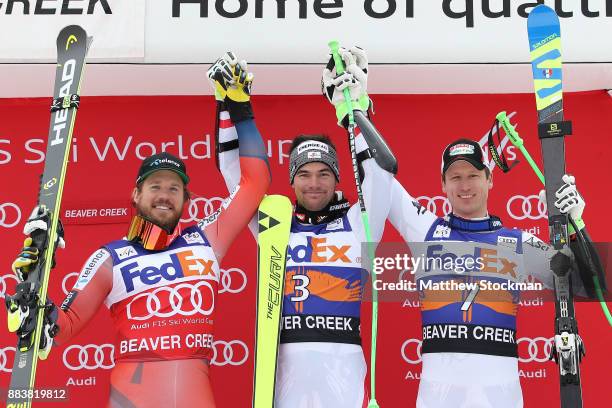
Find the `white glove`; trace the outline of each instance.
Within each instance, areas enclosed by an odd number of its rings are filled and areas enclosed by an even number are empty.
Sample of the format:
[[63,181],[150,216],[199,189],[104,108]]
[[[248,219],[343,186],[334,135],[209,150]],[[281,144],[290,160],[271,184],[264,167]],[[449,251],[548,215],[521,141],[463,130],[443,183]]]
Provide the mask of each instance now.
[[335,64],[332,56],[323,71],[322,80],[322,92],[327,98],[336,108],[336,113],[340,124],[348,112],[348,107],[343,93],[344,89],[348,88],[353,110],[360,110],[365,111],[370,107],[370,102],[367,92],[368,60],[365,51],[358,47],[354,46],[349,50],[342,48],[338,49],[345,66],[345,72],[338,76],[336,73]]
[[[42,208],[44,207],[37,205],[33,210],[30,216],[23,229],[23,233],[27,235],[31,235],[34,231],[38,230],[47,231],[48,220],[50,215],[48,211]],[[61,224],[61,220],[58,220],[57,235],[57,246],[62,249],[65,248],[64,233],[63,225]]]
[[247,102],[250,98],[252,82],[254,77],[252,73],[248,72],[246,60],[239,60],[232,51],[226,53],[207,69],[207,75],[215,93],[215,98],[219,101],[224,101],[226,97],[236,102]]
[[353,46],[348,52],[346,50],[342,55],[346,65],[345,70],[352,74],[359,83],[363,93],[367,93],[368,64],[368,59],[365,50],[357,46]]
[[[556,200],[554,204],[556,208],[558,208],[562,214],[568,214],[576,223],[579,229],[584,228],[584,223],[581,218],[586,204],[584,200],[577,190],[574,176],[567,174],[562,177],[563,184],[555,193]],[[539,194],[540,200],[546,203],[546,197],[545,190],[541,190]],[[570,224],[570,233],[574,232]]]

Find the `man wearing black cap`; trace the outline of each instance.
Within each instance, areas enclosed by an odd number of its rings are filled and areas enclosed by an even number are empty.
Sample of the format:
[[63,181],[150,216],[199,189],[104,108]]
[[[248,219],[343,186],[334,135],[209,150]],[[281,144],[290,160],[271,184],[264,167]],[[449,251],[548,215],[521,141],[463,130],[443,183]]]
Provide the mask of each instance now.
[[[488,193],[493,185],[490,170],[485,166],[481,149],[478,143],[465,139],[460,139],[447,147],[444,152],[442,173],[444,182],[442,188],[449,198],[453,211],[457,215],[470,219],[487,216],[487,205]],[[465,186],[462,177],[468,180],[469,186]]]
[[[184,162],[167,152],[147,157],[141,164],[136,181],[136,186],[133,192],[133,204],[141,218],[153,221],[153,225],[161,228],[164,232],[172,234],[178,224],[184,205],[189,199],[189,193],[187,187],[189,181]],[[155,197],[156,193],[163,188],[166,183],[169,194]],[[166,242],[160,242],[164,247]]]
[[[215,406],[209,379],[209,364],[213,356],[213,326],[215,319],[215,301],[220,275],[219,265],[234,239],[253,216],[270,183],[270,174],[264,145],[252,119],[245,116],[233,116],[232,120],[239,142],[239,162],[242,170],[241,179],[220,210],[196,224],[183,229],[178,221],[189,198],[187,168],[179,158],[164,152],[144,159],[138,172],[132,198],[136,213],[125,238],[108,243],[91,255],[84,265],[75,285],[59,308],[50,306],[46,318],[44,353],[48,354],[52,336],[57,343],[64,343],[83,329],[103,303],[108,307],[118,336],[114,348],[115,365],[111,374],[110,407],[178,407],[193,406],[210,408]],[[240,72],[232,70],[232,80],[222,83],[227,105],[240,103],[241,111],[249,110],[248,93],[251,77],[240,77]],[[23,251],[12,265],[15,272],[22,279],[37,260],[38,249],[31,247],[32,241],[27,237]],[[26,234],[45,226],[46,215],[37,210],[24,229]]]
[[[522,407],[523,401],[519,378],[516,333],[516,316],[521,290],[512,289],[532,275],[550,289],[554,283],[550,260],[555,251],[532,234],[503,226],[501,220],[488,212],[487,200],[494,181],[485,155],[479,143],[466,139],[459,139],[448,145],[442,154],[442,186],[453,212],[441,218],[430,212],[408,194],[398,182],[394,181],[389,219],[411,248],[414,257],[423,256],[427,263],[414,271],[420,299],[423,337],[421,351],[423,364],[416,406],[423,408],[441,408],[463,406],[494,407]],[[565,185],[557,191],[557,206],[584,227],[581,217],[585,202],[577,192],[573,177],[565,175],[563,179]],[[572,276],[574,290],[592,295],[590,279],[583,282],[579,276]],[[482,290],[481,282],[495,284],[508,290]]]
[[[290,149],[289,180],[296,197],[295,209],[290,232],[281,325],[281,331],[275,397],[275,408],[307,407],[312,408],[359,408],[366,405],[368,400],[364,382],[367,369],[361,345],[360,310],[363,287],[367,280],[361,261],[361,244],[366,241],[358,203],[352,206],[336,188],[340,175],[336,148],[330,139],[322,135],[300,135],[294,139]],[[368,147],[370,140],[360,133],[356,137],[356,149],[363,176],[362,186],[365,205],[368,211],[373,241],[378,242],[382,235],[388,210],[392,173],[384,170],[377,164],[379,159],[373,160]],[[349,51],[343,50],[342,55],[347,67],[347,74],[337,77],[329,70],[324,74],[325,93],[336,108],[338,120],[342,123],[347,111],[341,90],[348,86],[354,106],[361,114],[370,106],[366,92],[367,62],[364,51],[355,47]],[[235,150],[228,150],[220,155],[220,168],[230,191],[240,174]],[[219,130],[220,141],[228,144],[235,137],[231,126]],[[255,236],[257,231],[252,222],[251,230]]]

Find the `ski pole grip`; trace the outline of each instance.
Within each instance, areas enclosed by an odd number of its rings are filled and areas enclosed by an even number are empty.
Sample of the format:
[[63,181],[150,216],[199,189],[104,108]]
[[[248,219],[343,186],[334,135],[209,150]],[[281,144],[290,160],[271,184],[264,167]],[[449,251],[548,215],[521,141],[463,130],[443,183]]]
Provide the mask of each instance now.
[[328,45],[330,48],[335,65],[337,74],[341,74],[344,73],[344,65],[341,57],[339,53],[339,43],[337,40],[333,40],[328,43]]
[[545,183],[544,177],[540,170],[525,147],[522,139],[517,132],[507,116],[505,110],[496,115],[496,118],[501,124],[508,137],[513,145],[517,147],[522,153],[524,157],[525,157],[535,173],[543,184]]
[[503,111],[497,114],[496,118],[500,123],[511,141],[515,146],[520,148],[523,144],[523,140],[516,131],[514,126],[510,122],[505,111]]

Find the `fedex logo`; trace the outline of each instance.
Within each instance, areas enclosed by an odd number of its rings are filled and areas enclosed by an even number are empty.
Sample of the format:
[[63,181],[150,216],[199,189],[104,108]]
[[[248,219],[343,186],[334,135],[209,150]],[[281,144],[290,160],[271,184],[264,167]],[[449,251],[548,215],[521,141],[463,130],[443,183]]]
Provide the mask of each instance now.
[[351,263],[351,260],[348,258],[347,253],[351,247],[350,245],[339,246],[329,245],[326,244],[326,238],[308,237],[307,238],[307,245],[298,245],[294,247],[288,246],[288,255],[289,259],[297,263],[302,262],[313,262],[317,263],[334,262],[338,261],[346,263]]
[[139,279],[144,285],[154,285],[162,280],[173,281],[179,278],[191,276],[201,276],[210,275],[215,276],[213,269],[214,260],[206,260],[196,257],[191,250],[185,250],[169,255],[169,261],[158,266],[152,265],[141,267],[136,260],[120,268],[122,277],[128,293],[134,290],[134,279]]
[[517,264],[511,260],[498,255],[498,250],[478,247],[474,247],[473,254],[458,255],[450,252],[444,252],[444,245],[431,245],[427,247],[426,263],[424,268],[425,272],[429,272],[434,268],[442,270],[452,270],[457,273],[461,273],[473,271],[478,271],[486,273],[494,273],[502,275],[508,275],[512,278],[517,279]]

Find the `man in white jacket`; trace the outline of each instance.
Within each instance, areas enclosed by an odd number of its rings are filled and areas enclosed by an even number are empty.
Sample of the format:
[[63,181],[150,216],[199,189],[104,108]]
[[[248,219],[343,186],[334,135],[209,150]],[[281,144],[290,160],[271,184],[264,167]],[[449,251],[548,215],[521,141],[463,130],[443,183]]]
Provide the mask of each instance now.
[[[488,212],[487,201],[494,182],[486,158],[479,143],[466,139],[458,139],[445,148],[442,159],[442,185],[453,211],[445,217],[438,217],[419,204],[397,181],[393,182],[391,206],[389,219],[411,248],[419,248],[417,255],[426,254],[425,259],[434,266],[417,269],[415,277],[420,298],[423,336],[422,351],[422,370],[416,407],[426,408],[477,407],[514,408],[524,406],[519,378],[516,333],[516,315],[521,291],[512,289],[514,283],[523,282],[531,274],[549,288],[553,287],[553,272],[551,268],[551,257],[558,252],[531,234],[520,230],[503,227],[502,220]],[[563,177],[564,184],[557,192],[556,206],[584,227],[581,217],[585,205],[575,186],[574,178],[567,175]],[[425,283],[447,283],[452,281],[462,283],[479,282],[478,287],[471,290],[435,290],[423,289]],[[474,259],[479,266],[467,271],[443,267],[436,260],[464,260],[469,258]],[[589,294],[588,279],[583,280],[572,272],[573,290]],[[481,290],[480,281],[492,282],[509,290]]]
[[[367,369],[361,345],[360,324],[360,309],[363,290],[368,278],[361,264],[362,244],[366,239],[358,204],[351,205],[336,188],[340,175],[335,146],[330,139],[322,135],[300,135],[293,140],[290,155],[289,180],[295,193],[296,201],[289,242],[275,398],[275,408],[356,408],[366,406],[368,398],[364,383]],[[388,212],[393,174],[376,164],[384,158],[373,159],[365,137],[357,130],[356,145],[358,159],[362,172],[362,187],[365,204],[369,214],[373,242],[379,242]],[[350,50],[341,50],[348,71],[339,77],[335,75],[331,63],[324,72],[324,93],[336,108],[340,124],[344,121],[347,112],[342,90],[349,88],[356,115],[367,121],[364,113],[370,104],[366,93],[367,61],[364,51],[355,47]],[[229,190],[233,189],[241,176],[235,140],[237,135],[230,123],[224,120],[227,114],[220,108],[219,151],[219,165]],[[396,168],[394,164],[385,167],[392,171]],[[256,234],[253,221],[251,231]]]

